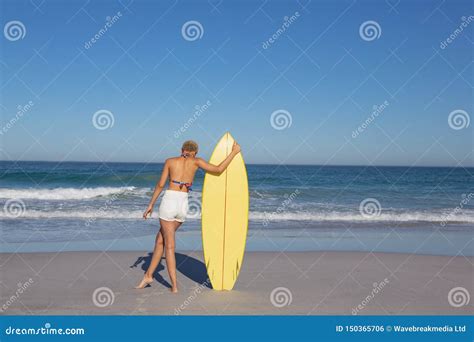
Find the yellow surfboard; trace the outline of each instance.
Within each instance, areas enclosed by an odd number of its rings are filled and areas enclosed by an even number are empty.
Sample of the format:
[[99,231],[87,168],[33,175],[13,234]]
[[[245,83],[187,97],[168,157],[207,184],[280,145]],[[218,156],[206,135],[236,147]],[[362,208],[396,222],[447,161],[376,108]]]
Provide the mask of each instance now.
[[[236,282],[242,265],[245,248],[248,225],[249,198],[247,173],[241,152],[234,158],[226,170],[220,175],[206,173],[204,180],[202,200],[202,233],[204,257],[208,275],[214,290],[231,290]],[[216,145],[209,162],[216,165],[223,161],[231,152],[234,140],[230,133],[226,133]]]

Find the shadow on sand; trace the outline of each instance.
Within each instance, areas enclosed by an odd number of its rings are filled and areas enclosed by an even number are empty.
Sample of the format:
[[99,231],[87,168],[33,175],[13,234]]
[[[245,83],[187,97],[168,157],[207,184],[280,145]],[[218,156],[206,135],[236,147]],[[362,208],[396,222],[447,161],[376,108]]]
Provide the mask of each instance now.
[[[200,285],[212,289],[211,285],[207,275],[207,271],[204,263],[190,256],[179,253],[175,253],[177,270],[179,272],[188,278]],[[130,268],[138,267],[141,264],[142,269],[145,273],[151,263],[152,253],[148,253],[148,255],[139,257]],[[155,280],[166,287],[171,288],[171,285],[160,274],[160,272],[165,269],[162,263],[166,259],[163,257],[154,274]]]

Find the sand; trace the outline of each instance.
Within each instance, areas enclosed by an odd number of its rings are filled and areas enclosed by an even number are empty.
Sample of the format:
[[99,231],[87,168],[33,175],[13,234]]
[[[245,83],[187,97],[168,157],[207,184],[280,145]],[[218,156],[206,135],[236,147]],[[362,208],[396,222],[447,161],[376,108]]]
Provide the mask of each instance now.
[[177,252],[179,294],[170,294],[167,281],[168,277],[164,259],[158,270],[157,279],[149,288],[138,290],[132,288],[139,282],[150,259],[149,252],[114,252],[7,253],[0,253],[0,304],[1,314],[70,315],[86,314],[99,315],[115,314],[128,315],[262,315],[333,315],[380,315],[465,315],[474,313],[472,301],[464,306],[450,305],[448,294],[452,288],[461,287],[474,295],[473,257],[416,255],[388,253],[342,252],[247,252],[241,273],[233,291],[217,292],[206,286],[207,277],[202,252]]

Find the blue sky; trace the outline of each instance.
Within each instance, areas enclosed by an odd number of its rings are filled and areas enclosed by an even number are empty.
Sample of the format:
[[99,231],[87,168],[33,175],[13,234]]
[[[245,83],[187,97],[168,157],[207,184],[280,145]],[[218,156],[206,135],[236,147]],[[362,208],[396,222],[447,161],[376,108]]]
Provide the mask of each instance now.
[[[447,120],[453,110],[465,120],[473,117],[473,38],[472,6],[469,1],[402,1],[394,3],[382,1],[228,1],[224,2],[192,1],[104,1],[100,2],[76,1],[1,1],[0,19],[3,29],[12,21],[20,21],[25,28],[24,36],[17,40],[3,32],[0,51],[1,91],[2,159],[11,160],[141,161],[158,162],[177,153],[183,140],[194,139],[201,145],[200,155],[207,158],[221,135],[229,130],[242,146],[246,161],[250,163],[377,165],[407,165],[474,166],[473,124],[454,130]],[[102,130],[95,127],[91,118],[102,109],[113,115],[113,126]],[[183,24],[196,20],[203,28],[197,40],[182,35]],[[291,119],[291,126],[274,129],[270,118],[274,112]],[[360,35],[360,26],[369,21],[376,22],[376,37]],[[115,14],[117,19],[89,47],[85,46]],[[467,25],[444,49],[439,46],[463,24],[463,16]],[[373,114],[373,107],[388,104],[377,116]],[[367,119],[368,123],[354,139],[353,134]],[[18,107],[33,103],[21,116]],[[209,107],[196,115],[196,105]],[[273,36],[275,40],[264,49],[263,43]],[[291,23],[284,27],[285,16]]]

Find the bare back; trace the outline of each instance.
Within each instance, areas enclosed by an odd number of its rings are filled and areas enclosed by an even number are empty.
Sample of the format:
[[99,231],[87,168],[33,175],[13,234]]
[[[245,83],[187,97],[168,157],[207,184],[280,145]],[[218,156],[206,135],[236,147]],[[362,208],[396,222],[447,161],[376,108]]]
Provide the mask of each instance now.
[[171,181],[176,181],[184,183],[192,183],[194,179],[195,174],[198,168],[196,158],[192,157],[175,157],[167,160],[165,167],[168,167],[169,177],[169,190],[182,191],[186,192],[187,188],[179,185]]

